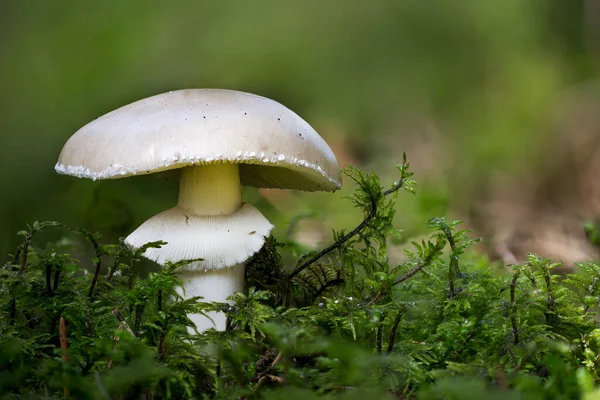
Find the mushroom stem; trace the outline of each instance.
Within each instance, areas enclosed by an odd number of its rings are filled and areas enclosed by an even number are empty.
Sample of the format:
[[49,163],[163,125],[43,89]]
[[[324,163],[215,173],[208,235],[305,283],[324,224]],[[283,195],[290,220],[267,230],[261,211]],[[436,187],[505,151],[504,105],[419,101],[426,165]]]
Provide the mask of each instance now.
[[220,163],[218,164],[192,166],[182,169],[180,179],[180,186],[178,206],[187,209],[200,216],[219,215],[227,215],[232,214],[240,209],[243,204],[241,196],[241,186],[239,174],[239,168],[237,164],[227,163]]
[[[187,167],[181,170],[179,199],[178,206],[200,216],[207,216],[230,215],[239,211],[243,204],[241,196],[241,187],[238,164],[229,163],[213,164]],[[178,274],[184,283],[182,297],[187,298],[195,296],[202,296],[204,301],[227,302],[226,298],[232,294],[244,290],[244,263],[227,268],[207,271],[187,271]],[[200,314],[188,315],[200,333],[213,327],[219,331],[224,331],[226,327],[226,315],[221,312],[208,312],[209,319]]]
[[[229,268],[219,270],[207,271],[183,271],[178,274],[179,278],[184,282],[183,287],[184,294],[179,288],[178,291],[184,298],[189,298],[195,296],[202,296],[206,302],[210,301],[228,303],[232,303],[225,298],[236,292],[244,291],[244,275],[245,267],[243,263]],[[210,319],[200,314],[188,314],[188,316],[195,325],[197,330],[201,332],[214,327],[217,331],[226,331],[226,317],[224,313],[220,312],[208,312],[207,315]]]

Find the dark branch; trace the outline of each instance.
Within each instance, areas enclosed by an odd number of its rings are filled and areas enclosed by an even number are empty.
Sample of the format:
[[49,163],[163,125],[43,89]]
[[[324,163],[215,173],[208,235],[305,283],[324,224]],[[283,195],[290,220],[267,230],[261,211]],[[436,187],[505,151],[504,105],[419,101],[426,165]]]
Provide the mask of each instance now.
[[[430,265],[434,258],[436,257],[443,247],[442,245],[435,246],[435,251],[430,252],[421,263],[405,274],[393,282],[391,286],[394,286],[403,282],[409,279],[415,275],[428,265]],[[370,306],[374,304],[382,298],[386,293],[386,289],[381,289],[377,294],[366,306]]]
[[60,277],[60,267],[59,267],[55,270],[54,274],[53,287],[53,291],[57,291],[59,285]]
[[94,243],[94,248],[96,252],[96,259],[94,275],[91,283],[89,291],[88,296],[91,300],[93,298],[94,292],[98,279],[101,267],[101,254],[99,254],[98,250],[97,243]]
[[381,354],[382,350],[382,345],[383,327],[383,323],[388,313],[384,312],[383,312],[380,317],[378,322],[376,340],[376,346],[377,354]]
[[454,282],[454,278],[460,273],[458,263],[458,259],[455,253],[455,241],[451,231],[449,227],[444,223],[443,232],[451,248],[450,260],[448,273],[449,287],[449,298],[452,299],[454,295],[455,291]]
[[519,335],[516,316],[516,298],[515,294],[516,284],[520,274],[520,271],[516,271],[511,281],[510,290],[511,308],[510,313],[510,317],[513,333],[514,338],[513,342],[516,346],[519,342]]
[[27,235],[23,245],[22,256],[23,254],[21,265],[19,272],[19,274],[23,274],[25,270],[27,263],[28,250],[33,236],[33,233],[32,233],[27,234]]
[[[370,209],[367,215],[359,225],[334,243],[321,251],[302,264],[291,273],[289,277],[292,279],[309,266],[324,256],[339,248],[352,238],[364,230],[375,217],[377,213],[377,200],[373,196],[371,199]],[[382,196],[387,196],[396,192],[402,188],[406,181],[406,174],[403,172],[399,181],[391,188],[382,192]]]
[[324,286],[323,284],[320,289],[315,293],[314,299],[316,300],[323,292],[329,288],[339,285],[344,283],[344,279],[338,278],[327,282]]
[[[22,249],[21,253],[22,257],[21,265],[18,273],[21,277],[24,273],[26,268],[27,262],[28,251],[34,232],[34,230],[26,235]],[[13,325],[15,321],[16,317],[16,299],[14,295],[9,304],[9,320],[11,325]],[[16,285],[17,284],[12,284],[13,291]],[[15,260],[18,260],[17,255],[16,256]],[[17,254],[19,253],[17,250]]]
[[407,280],[418,273],[425,267],[431,264],[433,260],[438,254],[441,249],[440,247],[436,247],[436,251],[433,251],[428,254],[423,261],[411,270],[393,282],[392,286],[399,284]]
[[398,327],[402,317],[406,311],[405,307],[399,311],[393,323],[390,335],[388,346],[386,353],[391,354],[394,345]]
[[546,263],[543,264],[542,269],[547,290],[547,303],[548,311],[549,312],[545,313],[547,323],[550,324],[554,321],[554,302],[552,286],[551,277],[550,272]]

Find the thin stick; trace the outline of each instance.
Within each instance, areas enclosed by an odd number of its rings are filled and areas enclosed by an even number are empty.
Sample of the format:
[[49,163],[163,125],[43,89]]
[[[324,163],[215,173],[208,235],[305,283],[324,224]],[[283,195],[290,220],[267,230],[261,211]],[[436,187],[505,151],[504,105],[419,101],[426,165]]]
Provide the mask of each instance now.
[[270,367],[271,369],[275,367],[277,363],[281,360],[283,353],[284,352],[280,351],[272,363]]
[[384,312],[380,316],[377,327],[376,340],[376,348],[377,354],[381,354],[382,350],[382,345],[383,327],[383,323],[388,313]]
[[279,382],[279,383],[283,382],[283,378],[272,375],[268,373],[278,364],[282,357],[283,353],[284,352],[280,351],[271,364],[267,370],[261,374],[263,376],[261,376],[256,384],[253,389],[253,392],[256,392],[264,383],[267,379],[271,379],[273,381]]
[[[358,226],[328,247],[324,249],[306,261],[293,271],[288,277],[292,279],[309,266],[332,251],[339,248],[350,239],[358,234],[368,226],[370,222],[374,219],[377,213],[377,203],[374,197],[371,200],[370,209],[367,215],[364,219]],[[391,188],[382,192],[382,196],[387,196],[398,191],[404,186],[407,177],[412,174],[405,174],[406,169],[403,169],[403,172],[399,181]],[[406,160],[403,165],[405,168],[407,165]]]
[[29,233],[26,237],[23,246],[22,254],[23,254],[21,265],[19,272],[19,274],[23,274],[25,270],[27,263],[28,250],[30,243],[32,239],[33,233]]
[[513,333],[513,344],[517,345],[519,342],[519,334],[516,315],[517,309],[515,292],[517,281],[521,271],[517,271],[513,276],[510,287],[511,309],[510,313],[510,317]]
[[[62,353],[62,357],[64,364],[68,363],[68,349],[67,332],[65,320],[62,316],[59,321],[59,334],[60,342]],[[66,385],[64,388],[64,397],[68,399],[69,391]]]
[[325,255],[336,249],[340,247],[350,239],[359,233],[365,228],[366,228],[371,221],[375,216],[377,212],[376,202],[372,199],[371,204],[370,210],[367,216],[358,226],[331,245],[318,253],[302,264],[295,270],[290,274],[290,279],[292,279],[302,271],[309,266],[321,258]]
[[552,286],[551,277],[548,267],[545,262],[541,269],[542,269],[547,290],[547,305],[549,312],[545,313],[547,323],[552,324],[555,319],[554,310],[554,303]]
[[122,323],[124,327],[131,335],[135,337],[132,330],[131,329],[124,318],[121,314],[118,308],[115,308],[112,312],[115,317]]
[[[101,257],[97,253],[96,258],[97,260],[95,264],[95,269],[93,278],[90,287],[88,294],[88,296],[91,300],[93,298],[95,287],[97,283],[98,280],[101,267]],[[97,252],[97,247],[95,244],[95,248]]]
[[[425,259],[419,264],[411,270],[393,282],[391,286],[397,285],[407,280],[418,273],[424,268],[430,264],[433,260],[439,253],[443,247],[442,245],[436,247],[434,251],[427,255]],[[377,294],[366,306],[370,306],[374,304],[382,298],[386,293],[386,291],[382,289]]]
[[404,275],[396,280],[391,286],[394,286],[405,281],[415,275],[420,271],[426,266],[429,265],[438,254],[442,247],[438,247],[436,250],[427,255],[427,257],[423,260],[421,264],[420,264]]
[[55,293],[57,290],[59,285],[60,275],[60,271],[58,268],[54,273],[53,290]]
[[398,313],[394,321],[390,335],[390,339],[388,345],[387,351],[386,352],[387,354],[391,354],[395,341],[397,330],[402,317],[406,311],[406,309],[401,309]]
[[68,353],[67,355],[68,348],[67,333],[65,320],[62,316],[59,321],[59,332],[60,342],[62,353],[62,357],[64,362],[67,363],[68,361]]
[[455,255],[455,242],[454,238],[450,229],[447,225],[444,225],[442,230],[451,248],[451,252],[449,266],[448,274],[449,286],[449,298],[453,299],[455,291],[454,279],[460,272],[458,264],[458,259]]
[[[21,265],[18,273],[21,277],[25,270],[27,263],[28,249],[33,236],[33,232],[26,235],[22,249],[20,254],[22,254]],[[10,324],[13,325],[15,321],[16,317],[16,299],[14,296],[9,303],[9,316]],[[19,260],[18,259],[17,255],[15,255],[15,261]],[[11,286],[14,290],[15,285]]]

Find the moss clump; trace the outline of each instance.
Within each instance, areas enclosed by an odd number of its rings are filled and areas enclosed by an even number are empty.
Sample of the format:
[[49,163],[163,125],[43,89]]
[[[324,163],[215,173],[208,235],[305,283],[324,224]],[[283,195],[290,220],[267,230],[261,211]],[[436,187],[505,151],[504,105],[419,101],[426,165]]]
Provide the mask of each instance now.
[[[174,289],[180,284],[174,272],[187,262],[173,264],[145,277],[138,276],[135,268],[145,248],[133,252],[122,244],[103,245],[99,235],[76,229],[92,244],[91,274],[69,254],[69,240],[51,243],[42,248],[34,245],[37,233],[47,229],[64,229],[66,239],[71,231],[54,222],[36,223],[23,233],[24,243],[0,270],[0,388],[3,398],[40,398],[113,399],[352,398],[371,395],[375,398],[426,399],[522,399],[595,398],[600,362],[600,329],[597,322],[600,297],[600,266],[591,262],[581,265],[581,273],[565,277],[552,273],[557,264],[531,254],[526,264],[513,266],[513,273],[499,273],[486,258],[467,251],[476,240],[470,239],[467,231],[458,229],[460,222],[438,218],[430,219],[431,239],[414,243],[401,264],[390,265],[387,252],[388,238],[401,235],[393,223],[396,198],[401,191],[415,192],[406,158],[399,168],[399,181],[385,189],[376,176],[351,168],[345,172],[358,186],[351,200],[365,217],[362,223],[351,231],[334,232],[334,244],[320,252],[307,253],[294,265],[284,265],[280,252],[301,247],[296,243],[279,243],[272,237],[247,266],[248,292],[233,294],[234,305],[198,302],[198,298],[183,300]],[[186,331],[187,313],[223,310],[228,313],[228,331],[191,335]],[[61,334],[67,338],[67,347],[61,347]],[[146,246],[161,246],[160,241]]]

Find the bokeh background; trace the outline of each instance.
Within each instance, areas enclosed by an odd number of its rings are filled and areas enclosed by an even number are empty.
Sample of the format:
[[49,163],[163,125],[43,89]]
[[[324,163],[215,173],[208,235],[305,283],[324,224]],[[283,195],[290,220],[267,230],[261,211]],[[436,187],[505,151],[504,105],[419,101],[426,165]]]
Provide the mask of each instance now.
[[[418,195],[401,197],[397,219],[407,238],[422,234],[426,219],[440,215],[465,219],[471,228],[486,238],[482,249],[507,261],[530,250],[571,261],[595,255],[585,242],[581,223],[600,217],[600,85],[597,81],[600,44],[600,7],[595,0],[362,0],[146,1],[3,0],[0,7],[0,254],[7,255],[20,240],[14,233],[35,220],[54,220],[101,232],[109,242],[130,232],[148,217],[175,204],[178,184],[151,176],[99,182],[55,175],[54,166],[61,147],[71,134],[92,119],[135,100],[174,89],[213,87],[242,90],[270,97],[288,106],[312,124],[330,144],[342,165],[353,164],[377,173],[389,184],[396,178],[394,166],[406,150],[420,184]],[[330,239],[330,229],[350,228],[362,218],[343,198],[351,193],[351,184],[334,194],[248,190],[244,195],[277,224],[276,235],[283,236],[298,215],[309,216],[301,222],[296,237],[313,247]]]

